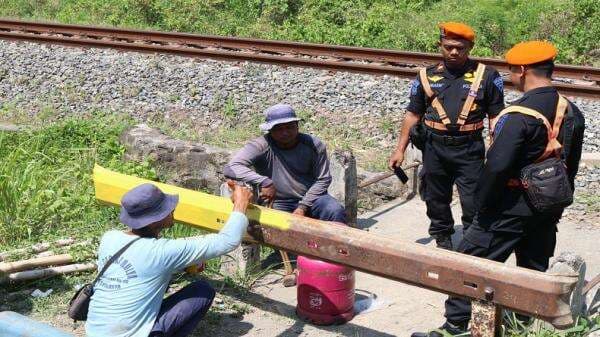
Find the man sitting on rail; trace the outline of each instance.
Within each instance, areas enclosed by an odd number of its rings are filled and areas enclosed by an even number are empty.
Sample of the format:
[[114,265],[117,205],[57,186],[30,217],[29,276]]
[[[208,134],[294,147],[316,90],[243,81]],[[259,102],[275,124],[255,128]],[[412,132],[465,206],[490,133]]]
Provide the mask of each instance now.
[[327,191],[332,180],[329,168],[329,162],[324,144],[315,136],[299,133],[299,119],[291,106],[283,104],[277,104],[265,110],[265,123],[260,125],[260,129],[267,134],[252,140],[239,151],[224,168],[224,174],[227,178],[241,181],[260,187],[260,198],[267,203],[272,203],[274,209],[280,210],[303,216],[307,216],[322,220],[346,223],[345,210]]
[[91,337],[162,336],[188,336],[207,312],[215,295],[214,289],[205,281],[195,281],[163,300],[164,295],[173,272],[232,251],[239,245],[249,222],[244,213],[252,196],[250,189],[228,182],[233,191],[233,210],[227,222],[218,234],[207,235],[199,239],[171,239],[159,238],[161,230],[173,226],[173,213],[178,201],[178,195],[167,195],[153,184],[144,184],[136,187],[125,194],[121,201],[120,221],[129,227],[128,231],[112,230],[104,234],[101,240],[98,253],[98,266],[100,270],[113,255],[121,253],[115,261],[110,264],[95,284],[86,324],[86,336]]

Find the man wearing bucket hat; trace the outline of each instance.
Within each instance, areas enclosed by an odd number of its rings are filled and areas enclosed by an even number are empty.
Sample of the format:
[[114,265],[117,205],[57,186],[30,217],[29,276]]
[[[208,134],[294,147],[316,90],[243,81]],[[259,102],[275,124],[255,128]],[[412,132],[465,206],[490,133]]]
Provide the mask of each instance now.
[[[517,44],[506,55],[511,79],[518,89],[524,92],[523,96],[501,112],[493,129],[493,143],[488,150],[486,162],[476,187],[476,218],[457,248],[458,252],[504,263],[514,251],[518,266],[544,272],[555,249],[557,226],[564,209],[572,200],[572,195],[582,149],[584,129],[584,117],[578,108],[559,94],[552,84],[553,61],[557,51],[553,45],[544,41],[530,41]],[[467,299],[450,296],[445,303],[446,322],[440,329],[454,335],[465,333],[471,314],[471,304]],[[442,337],[441,333],[432,331],[428,333],[414,333],[412,337]],[[527,316],[517,315],[518,320],[529,320]],[[533,172],[533,179],[529,179],[527,172]]]
[[239,151],[224,168],[224,174],[227,178],[245,182],[260,188],[260,198],[269,203],[273,203],[273,208],[304,216],[308,216],[323,220],[346,223],[345,210],[327,191],[332,180],[325,146],[316,136],[300,133],[298,124],[300,120],[291,106],[286,104],[276,104],[265,111],[265,122],[259,126],[265,135],[252,140]]
[[504,108],[503,93],[503,80],[494,68],[470,59],[469,54],[474,45],[475,34],[472,28],[465,24],[457,22],[439,23],[440,35],[438,44],[444,61],[430,67],[421,69],[418,76],[411,84],[410,99],[396,149],[389,159],[389,168],[392,170],[402,164],[409,141],[423,152],[423,167],[420,173],[422,180],[420,195],[426,204],[428,216],[430,220],[429,233],[435,240],[438,248],[453,249],[451,236],[454,232],[454,222],[451,207],[453,185],[456,184],[462,210],[461,222],[464,231],[471,225],[474,214],[474,192],[477,179],[483,166],[485,149],[482,133],[484,126],[484,118],[492,119]]
[[230,183],[232,190],[233,210],[227,222],[219,233],[191,239],[170,239],[160,238],[160,231],[173,225],[173,213],[178,202],[178,196],[165,194],[153,184],[141,184],[128,192],[122,197],[120,221],[129,227],[129,231],[111,230],[103,235],[98,250],[98,268],[102,268],[113,255],[121,253],[108,267],[95,284],[86,324],[87,337],[164,336],[188,336],[207,312],[215,295],[213,288],[204,281],[195,281],[163,300],[164,295],[173,272],[232,251],[239,245],[248,224],[245,212],[252,195],[250,189]]

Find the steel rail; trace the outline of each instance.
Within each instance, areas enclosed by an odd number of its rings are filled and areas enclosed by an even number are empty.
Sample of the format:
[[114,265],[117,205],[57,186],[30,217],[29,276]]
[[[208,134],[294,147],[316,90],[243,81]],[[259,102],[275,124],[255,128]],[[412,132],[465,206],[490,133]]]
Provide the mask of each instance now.
[[[12,40],[23,40],[72,46],[111,48],[142,52],[175,54],[185,56],[256,62],[376,74],[384,74],[403,77],[414,77],[417,73],[417,66],[438,63],[442,56],[435,54],[379,49],[266,40],[210,36],[192,34],[137,30],[126,30],[113,28],[47,23],[0,19],[0,38]],[[555,76],[591,81],[600,81],[600,68],[556,65]],[[600,98],[600,87],[595,85],[576,85],[557,82],[556,86],[564,95]],[[506,63],[500,59],[482,58],[474,58],[496,67],[500,70],[506,70]],[[506,78],[505,85],[510,88],[515,86]]]

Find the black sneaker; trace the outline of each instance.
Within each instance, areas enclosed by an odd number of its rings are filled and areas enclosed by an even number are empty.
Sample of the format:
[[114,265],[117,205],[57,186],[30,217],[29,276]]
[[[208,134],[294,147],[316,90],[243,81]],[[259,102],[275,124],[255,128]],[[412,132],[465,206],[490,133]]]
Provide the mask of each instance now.
[[444,335],[441,331],[445,332],[453,336],[458,335],[465,335],[468,333],[467,328],[467,323],[454,325],[453,323],[445,322],[440,328],[427,332],[416,332],[411,334],[411,337],[444,337]]
[[452,240],[450,235],[442,234],[440,235],[433,236],[435,237],[437,247],[440,248],[449,250],[453,250]]

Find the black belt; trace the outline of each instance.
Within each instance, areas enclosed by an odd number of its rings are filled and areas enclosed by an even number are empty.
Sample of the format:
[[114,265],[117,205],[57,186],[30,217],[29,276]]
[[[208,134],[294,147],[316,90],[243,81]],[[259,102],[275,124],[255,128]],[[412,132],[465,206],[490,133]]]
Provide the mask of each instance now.
[[434,141],[444,145],[451,146],[457,146],[469,143],[475,141],[482,141],[483,139],[481,132],[475,132],[465,135],[443,135],[434,133],[430,131],[427,132],[428,138]]

